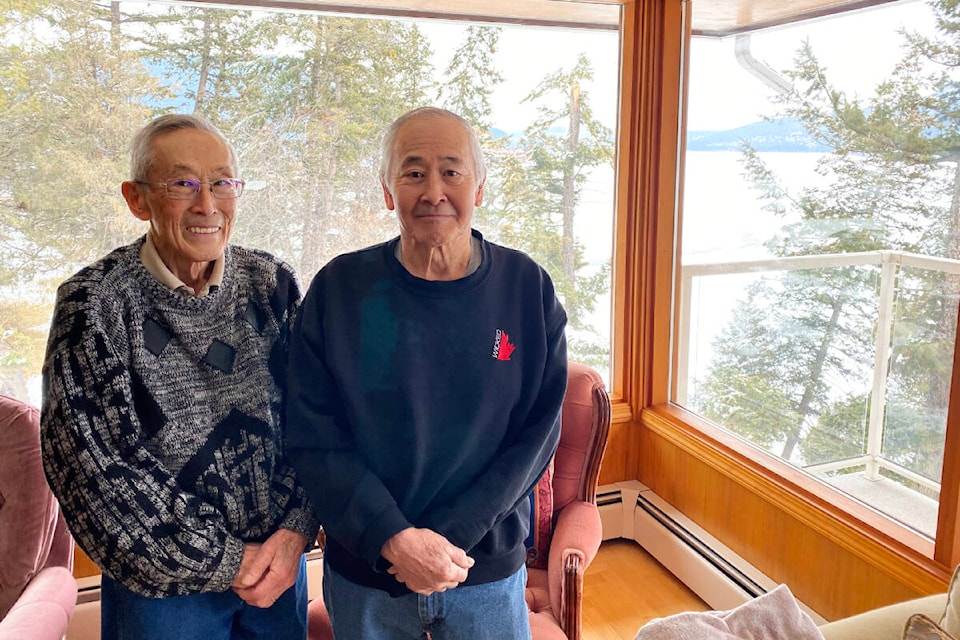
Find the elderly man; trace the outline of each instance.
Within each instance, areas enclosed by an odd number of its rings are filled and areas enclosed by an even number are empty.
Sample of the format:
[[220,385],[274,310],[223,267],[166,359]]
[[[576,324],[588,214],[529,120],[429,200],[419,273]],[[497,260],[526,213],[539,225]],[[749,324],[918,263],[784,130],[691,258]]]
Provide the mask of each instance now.
[[547,466],[558,442],[560,413],[566,382],[566,318],[547,273],[525,254],[486,241],[471,225],[474,208],[481,204],[486,170],[473,127],[452,112],[427,107],[404,114],[391,126],[384,137],[381,176],[386,206],[397,213],[401,235],[394,240],[334,259],[314,277],[291,336],[287,438],[290,458],[322,519],[326,536],[324,599],[338,639],[516,640],[531,637],[524,592],[526,578],[524,542],[529,528],[529,493]]
[[42,443],[46,475],[80,547],[102,568],[101,611],[103,640],[152,640],[305,639],[306,581],[303,554],[320,527],[282,449],[282,429],[288,328],[301,294],[292,269],[269,254],[228,244],[243,184],[234,151],[217,129],[198,116],[170,115],[154,119],[138,132],[131,145],[131,178],[121,188],[132,215],[150,224],[144,237],[113,252],[74,275],[59,288],[43,372]]

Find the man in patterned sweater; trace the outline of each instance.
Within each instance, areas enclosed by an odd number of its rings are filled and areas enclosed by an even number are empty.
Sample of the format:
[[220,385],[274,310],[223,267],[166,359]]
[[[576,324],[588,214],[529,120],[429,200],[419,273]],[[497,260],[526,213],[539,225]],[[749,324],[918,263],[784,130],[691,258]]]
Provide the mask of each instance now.
[[267,253],[227,244],[243,184],[233,149],[214,126],[195,116],[169,115],[151,121],[135,137],[131,146],[131,178],[121,188],[132,214],[150,224],[145,236],[78,272],[59,288],[43,371],[42,444],[46,475],[79,545],[103,570],[101,589],[101,639],[155,640],[304,639],[306,635],[306,579],[303,552],[312,544],[320,525],[282,449],[282,431],[288,326],[301,295],[293,269]]

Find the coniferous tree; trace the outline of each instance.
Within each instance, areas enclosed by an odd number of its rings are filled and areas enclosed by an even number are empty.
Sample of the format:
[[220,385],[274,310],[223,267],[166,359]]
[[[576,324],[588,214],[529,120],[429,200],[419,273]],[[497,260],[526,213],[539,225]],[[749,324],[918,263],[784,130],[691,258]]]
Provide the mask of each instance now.
[[0,297],[0,391],[26,398],[27,379],[38,371],[46,340],[46,324],[50,312],[49,295],[62,277],[137,235],[137,225],[119,194],[119,183],[128,177],[127,147],[132,124],[144,121],[153,111],[143,100],[144,93],[164,97],[164,91],[149,77],[138,56],[122,47],[121,27],[134,24],[121,25],[116,2],[64,1],[37,1],[19,3],[0,14],[0,178],[0,287],[6,293]]
[[[500,29],[472,26],[448,66],[442,88],[435,77],[430,43],[416,23],[350,18],[320,13],[288,13],[104,0],[23,0],[0,15],[0,346],[0,387],[24,398],[26,380],[37,375],[55,285],[82,266],[142,234],[146,228],[129,213],[118,186],[129,177],[128,144],[134,132],[154,115],[170,112],[194,112],[210,118],[236,147],[247,188],[240,202],[233,242],[268,249],[291,263],[305,282],[334,255],[387,239],[397,233],[395,215],[385,209],[378,174],[381,133],[392,120],[410,108],[438,101],[478,122],[499,192],[509,169],[501,159],[537,154],[532,137],[517,148],[491,134],[490,94],[502,80],[494,62]],[[518,196],[532,198],[531,204],[511,199],[508,215],[540,216],[543,233],[514,244],[561,274],[559,255],[561,228],[550,223],[571,201],[543,195],[561,192],[555,181],[571,183],[569,174],[540,172]],[[564,289],[575,317],[607,283],[605,274],[579,280],[583,290]],[[591,138],[573,139],[574,170],[582,171],[596,163],[583,154],[594,144]],[[479,219],[491,221],[493,238],[502,231],[500,208],[488,216],[484,207]],[[508,198],[492,195],[491,202],[506,202]]]
[[592,339],[595,333],[587,322],[597,298],[609,285],[609,264],[589,274],[582,273],[586,265],[582,247],[577,244],[574,232],[575,213],[589,171],[612,161],[614,144],[611,131],[594,116],[586,87],[593,76],[587,58],[581,54],[574,68],[566,72],[561,70],[547,76],[523,101],[537,105],[538,117],[501,156],[497,176],[500,188],[488,208],[497,221],[499,233],[506,243],[521,249],[536,257],[551,275],[569,317],[568,339],[572,356],[594,366],[605,366],[609,347]]
[[[808,43],[799,48],[793,68],[783,72],[794,88],[776,97],[777,116],[798,119],[809,136],[833,150],[821,160],[817,172],[828,179],[822,184],[790,193],[749,143],[744,150],[744,168],[772,214],[784,217],[785,225],[766,245],[773,255],[782,257],[888,250],[957,259],[960,227],[957,150],[956,62],[960,44],[955,3],[943,1],[930,4],[940,19],[937,38],[906,34],[902,60],[868,100],[848,95],[830,82],[830,75]],[[868,416],[869,390],[843,390],[848,380],[870,382],[877,325],[877,269],[849,267],[789,272],[756,283],[714,346],[718,355],[695,403],[710,417],[785,458],[806,464],[839,459],[864,451],[864,430]],[[897,275],[897,315],[894,339],[886,359],[887,399],[885,410],[884,457],[934,479],[939,478],[958,297],[957,277],[934,270],[900,268]]]

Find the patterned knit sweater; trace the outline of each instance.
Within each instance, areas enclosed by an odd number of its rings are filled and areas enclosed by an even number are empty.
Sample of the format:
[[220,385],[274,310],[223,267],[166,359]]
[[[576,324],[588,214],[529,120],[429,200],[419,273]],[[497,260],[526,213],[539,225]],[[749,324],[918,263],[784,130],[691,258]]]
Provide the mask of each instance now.
[[170,289],[151,277],[139,258],[143,237],[79,272],[59,287],[43,371],[42,446],[46,475],[79,545],[105,573],[134,592],[151,598],[228,590],[238,571],[245,542],[262,542],[280,527],[314,538],[319,526],[303,491],[281,448],[288,327],[301,295],[293,269],[268,254],[228,245],[222,286],[200,299]]

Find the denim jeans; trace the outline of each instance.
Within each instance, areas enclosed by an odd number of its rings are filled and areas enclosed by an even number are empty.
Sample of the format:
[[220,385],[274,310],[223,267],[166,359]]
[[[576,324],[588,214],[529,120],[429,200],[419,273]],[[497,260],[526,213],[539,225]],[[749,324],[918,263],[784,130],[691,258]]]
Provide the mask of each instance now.
[[231,590],[220,593],[205,593],[165,598],[149,598],[133,593],[105,575],[101,579],[101,640],[306,640],[307,581],[305,561],[302,557],[296,584],[281,595],[274,605],[267,609],[258,608],[247,604]]
[[412,594],[394,598],[379,590],[360,586],[339,575],[325,563],[323,582],[324,599],[336,638],[350,640],[511,640],[531,640],[528,609],[525,602],[526,566],[508,578],[488,584],[459,587],[427,596]]

